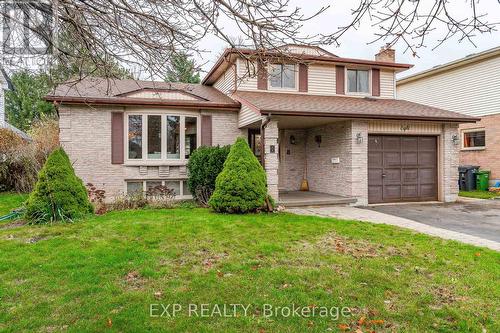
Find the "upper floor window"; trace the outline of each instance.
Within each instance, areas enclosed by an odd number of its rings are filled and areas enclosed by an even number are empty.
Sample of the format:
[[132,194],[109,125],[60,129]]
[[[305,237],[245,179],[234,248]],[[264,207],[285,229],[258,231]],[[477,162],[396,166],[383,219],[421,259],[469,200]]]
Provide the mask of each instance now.
[[468,130],[463,132],[463,148],[485,148],[485,130]]
[[369,70],[347,69],[347,93],[369,93]]
[[171,115],[162,114],[140,115],[135,114],[127,116],[128,129],[127,152],[128,159],[133,160],[142,160],[145,156],[147,160],[178,160],[182,158],[188,159],[193,151],[198,147],[198,118],[195,116]]
[[295,89],[296,85],[296,72],[294,64],[271,64],[269,67],[269,79],[270,87],[273,88],[291,89]]

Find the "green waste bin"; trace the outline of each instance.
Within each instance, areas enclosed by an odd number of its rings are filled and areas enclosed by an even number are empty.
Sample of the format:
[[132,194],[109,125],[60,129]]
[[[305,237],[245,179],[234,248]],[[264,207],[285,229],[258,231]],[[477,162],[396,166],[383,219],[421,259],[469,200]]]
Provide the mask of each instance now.
[[487,171],[481,170],[476,173],[476,189],[480,191],[488,191],[489,185],[489,179],[490,171]]

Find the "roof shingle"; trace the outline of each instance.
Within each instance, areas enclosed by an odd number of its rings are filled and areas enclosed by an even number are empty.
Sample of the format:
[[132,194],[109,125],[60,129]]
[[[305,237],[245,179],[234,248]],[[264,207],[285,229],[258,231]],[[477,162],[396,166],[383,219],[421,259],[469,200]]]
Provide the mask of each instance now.
[[341,96],[322,96],[298,94],[263,92],[238,91],[233,95],[243,103],[248,102],[258,109],[263,114],[315,116],[355,118],[376,119],[400,119],[417,120],[455,122],[474,122],[480,119],[429,106],[403,100],[374,98],[365,98]]

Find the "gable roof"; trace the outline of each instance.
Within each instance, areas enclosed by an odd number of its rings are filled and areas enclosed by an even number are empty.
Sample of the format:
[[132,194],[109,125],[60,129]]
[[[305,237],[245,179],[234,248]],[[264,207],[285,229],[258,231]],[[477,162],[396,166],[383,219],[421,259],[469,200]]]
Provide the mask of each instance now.
[[[243,56],[248,57],[257,56],[283,59],[284,55],[283,52],[268,50],[259,50],[244,48],[227,48],[219,58],[216,63],[207,74],[202,81],[202,85],[212,85],[222,74],[226,68],[233,63],[238,56]],[[293,58],[297,58],[299,61],[338,64],[344,65],[349,64],[366,65],[381,68],[390,68],[398,72],[411,68],[414,65],[408,64],[360,59],[338,57],[334,55],[312,55],[301,53],[287,53],[287,55]]]
[[299,94],[240,91],[236,91],[233,96],[244,104],[248,103],[263,114],[301,116],[351,118],[397,120],[414,120],[448,122],[462,123],[467,122],[475,122],[480,119],[449,111],[403,100],[372,98],[364,98],[341,96],[322,96]]
[[[237,110],[240,104],[216,89],[212,87],[198,84],[176,83],[163,82],[159,81],[143,81],[130,79],[118,80],[99,78],[86,78],[73,83],[71,82],[59,85],[53,92],[45,97],[45,100],[68,104],[138,105],[160,106],[208,108],[223,109],[232,109]],[[196,97],[194,98],[180,98],[174,99],[168,98],[161,98],[163,94],[158,94],[158,98],[146,98],[134,97],[134,94],[141,91],[153,91],[176,92],[182,95]],[[130,93],[133,97],[127,97]]]
[[468,55],[468,56],[459,59],[440,65],[435,66],[427,70],[422,71],[412,75],[407,76],[397,80],[397,85],[401,85],[413,81],[426,77],[434,75],[459,67],[478,62],[487,59],[500,56],[500,46],[477,53]]

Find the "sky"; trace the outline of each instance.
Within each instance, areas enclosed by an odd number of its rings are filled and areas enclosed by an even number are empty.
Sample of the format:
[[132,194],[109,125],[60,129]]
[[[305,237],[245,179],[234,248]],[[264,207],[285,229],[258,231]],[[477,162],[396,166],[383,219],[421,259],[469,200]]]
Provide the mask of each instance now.
[[[471,54],[480,52],[500,45],[500,25],[494,33],[480,34],[473,39],[474,45],[466,40],[459,42],[458,37],[447,40],[444,44],[433,50],[439,39],[447,30],[446,25],[437,25],[435,30],[428,36],[425,48],[418,49],[416,58],[409,51],[403,52],[406,46],[401,43],[395,44],[397,62],[414,64],[413,68],[402,73],[398,77],[404,77],[466,56]],[[304,24],[302,31],[303,35],[312,35],[319,31],[332,32],[353,18],[350,11],[360,2],[356,0],[346,1],[306,0],[308,1],[290,0],[291,6],[302,8],[305,14],[311,14],[323,6],[330,6],[323,14]],[[372,27],[373,23],[367,18],[357,29],[348,31],[340,41],[341,46],[323,45],[323,48],[341,57],[368,59],[374,59],[374,56],[385,43],[384,41],[379,41],[373,44],[368,44],[375,39],[376,27]],[[208,71],[215,62],[220,54],[227,44],[214,36],[207,36],[199,46],[210,51],[197,58],[198,63],[203,64],[203,70]],[[488,22],[495,22],[500,23],[500,3],[496,0],[480,0],[477,6],[477,13],[488,13]],[[470,9],[470,0],[451,0],[450,2],[453,13],[460,17],[465,17]],[[234,37],[238,36],[237,31],[228,19],[222,18],[221,22],[228,34]],[[435,1],[422,0],[427,6]]]

